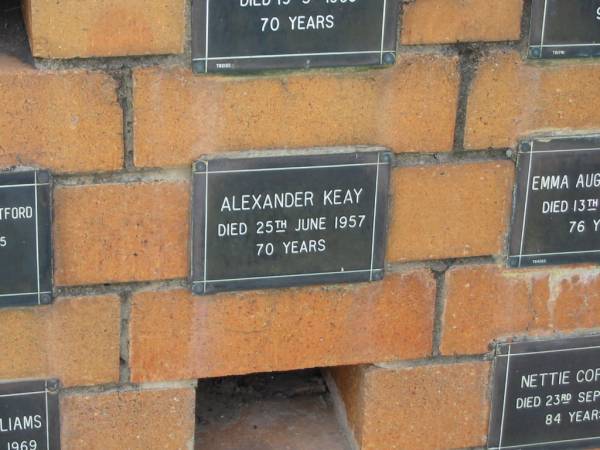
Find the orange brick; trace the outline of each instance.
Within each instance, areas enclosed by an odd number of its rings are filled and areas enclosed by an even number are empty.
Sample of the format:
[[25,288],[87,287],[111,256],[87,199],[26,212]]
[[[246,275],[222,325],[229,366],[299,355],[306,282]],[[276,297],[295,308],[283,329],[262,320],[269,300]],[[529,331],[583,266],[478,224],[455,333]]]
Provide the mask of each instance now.
[[61,442],[63,450],[147,450],[151,449],[174,450],[193,449],[195,417],[194,413],[195,403],[195,391],[192,387],[155,390],[112,391],[101,393],[78,394],[73,393],[63,394],[60,404],[61,412]]
[[373,367],[343,367],[334,369],[332,373],[346,408],[352,412],[347,416],[360,450],[403,449],[435,450],[440,449],[455,449],[485,445],[486,439],[489,407],[487,389],[490,366],[487,362],[445,364],[389,369]]
[[490,341],[524,334],[533,335],[548,334],[556,331],[567,332],[600,326],[600,270],[587,268],[565,268],[526,270],[513,270],[493,265],[477,265],[451,268],[447,273],[445,286],[446,300],[441,348],[443,354],[478,354],[487,352]]
[[76,70],[60,72],[37,71],[13,58],[0,57],[0,161],[0,168],[18,165],[35,166],[50,169],[55,172],[109,171],[119,169],[123,160],[122,111],[117,99],[117,85],[114,79],[104,73]]
[[442,258],[486,255],[502,253],[509,219],[514,172],[513,163],[506,161],[467,164],[439,165],[401,168],[393,171],[392,180],[393,205],[388,243],[388,261],[426,260]]
[[492,41],[519,40],[521,31],[521,19],[523,7],[523,0],[460,0],[418,0],[405,3],[403,18],[402,36],[401,40],[403,44],[423,44],[480,41]]
[[45,58],[65,58],[182,53],[185,33],[185,2],[181,0],[63,0],[59,2],[50,0],[24,0],[24,13],[29,34],[33,56]]
[[277,371],[427,356],[431,353],[435,282],[430,271],[420,270],[413,272],[387,275],[383,282],[352,285],[234,293],[198,298],[183,290],[138,293],[134,296],[130,324],[130,360],[132,381],[137,382],[198,378],[268,371]]
[[203,154],[233,150],[374,144],[388,146],[399,151],[447,151],[452,148],[458,88],[457,58],[433,55],[407,56],[402,57],[394,67],[383,70],[323,72],[266,77],[238,78],[215,76],[194,76],[189,69],[142,68],[134,71],[135,137],[135,163],[139,166],[184,166]]
[[0,358],[0,379],[35,378],[59,378],[64,386],[88,385],[115,382],[119,380],[120,301],[116,296],[62,298],[57,299],[53,305],[30,308],[13,308],[0,310],[0,346],[2,350]]
[[518,53],[497,51],[482,59],[471,89],[468,105],[465,135],[465,147],[473,149],[514,146],[519,137],[541,131],[549,131],[580,132],[586,129],[597,129],[600,122],[600,110],[597,106],[600,96],[597,87],[598,76],[600,65],[596,63],[582,63],[578,61],[566,61],[556,64],[524,62]]
[[188,272],[188,239],[189,183],[183,181],[122,184],[112,184],[60,187],[55,190],[55,282],[59,285],[77,285],[179,278],[185,277]]

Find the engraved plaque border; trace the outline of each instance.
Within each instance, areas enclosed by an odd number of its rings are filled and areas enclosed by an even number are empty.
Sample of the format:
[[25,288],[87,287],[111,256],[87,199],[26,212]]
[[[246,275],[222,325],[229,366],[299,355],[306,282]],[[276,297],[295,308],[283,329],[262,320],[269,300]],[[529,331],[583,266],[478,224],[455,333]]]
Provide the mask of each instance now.
[[[547,155],[570,152],[600,152],[600,135],[576,135],[568,136],[536,137],[520,141],[518,146],[515,184],[513,199],[513,211],[509,236],[509,243],[508,266],[517,268],[533,266],[538,267],[563,264],[590,262],[600,262],[600,249],[593,249],[577,251],[566,250],[559,252],[538,253],[532,254],[524,253],[527,231],[528,199],[530,179],[530,171],[534,158],[542,158]],[[533,263],[543,257],[549,261],[543,263]],[[582,145],[582,141],[588,141],[590,145]]]
[[[575,58],[600,57],[600,42],[596,43],[562,44],[544,44],[545,26],[548,12],[547,8],[549,0],[533,0],[532,4],[528,50],[528,57],[534,59],[558,59]],[[558,54],[552,52],[558,48],[564,53]]]
[[[37,450],[60,450],[60,425],[59,402],[59,381],[55,379],[47,380],[36,380],[0,382],[0,400],[4,397],[8,397],[21,396],[25,397],[44,396],[46,422],[46,446]],[[4,450],[2,437],[0,437],[0,448]]]
[[[336,67],[370,65],[390,65],[395,63],[397,40],[400,16],[400,5],[398,0],[384,0],[382,11],[381,43],[380,48],[367,51],[341,52],[314,52],[302,53],[262,54],[239,56],[220,55],[206,57],[209,49],[210,3],[218,0],[194,0],[191,7],[192,27],[192,68],[195,73],[211,73],[215,72],[232,73],[248,71],[253,72],[262,70],[291,69],[305,69],[323,67]],[[221,62],[235,62],[236,68],[219,68],[217,64]]]
[[52,229],[51,225],[52,219],[52,177],[48,171],[40,170],[25,170],[23,171],[0,171],[0,189],[19,189],[34,188],[34,197],[36,236],[36,263],[33,269],[36,275],[36,284],[30,292],[16,292],[0,294],[0,308],[7,307],[35,306],[52,303]]
[[586,438],[555,441],[548,441],[536,443],[526,443],[515,445],[502,445],[505,413],[511,359],[547,353],[600,350],[600,334],[592,334],[582,337],[560,337],[552,339],[535,340],[496,344],[491,378],[492,388],[492,400],[490,414],[487,450],[517,450],[529,448],[534,449],[546,449],[567,450],[577,448],[581,449],[600,446],[600,429],[597,436]]
[[[219,158],[196,161],[193,166],[192,177],[192,217],[190,247],[192,292],[201,295],[224,291],[229,291],[298,286],[314,284],[371,281],[381,280],[384,275],[384,265],[388,223],[389,185],[393,160],[393,153],[386,150],[373,151],[334,153],[312,153],[296,155],[274,156],[265,156],[253,158]],[[292,273],[285,275],[219,279],[211,280],[206,279],[207,258],[206,249],[206,230],[208,215],[206,199],[210,173],[277,171],[295,170],[299,169],[316,170],[328,168],[377,165],[373,217],[373,230],[371,238],[371,265],[361,270],[309,273]]]

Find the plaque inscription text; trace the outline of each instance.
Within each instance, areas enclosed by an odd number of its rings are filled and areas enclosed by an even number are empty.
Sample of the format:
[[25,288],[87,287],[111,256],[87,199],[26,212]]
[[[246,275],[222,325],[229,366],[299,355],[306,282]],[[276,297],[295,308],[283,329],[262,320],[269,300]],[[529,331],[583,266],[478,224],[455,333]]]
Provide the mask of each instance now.
[[0,268],[0,306],[22,306],[43,304],[51,302],[51,280],[50,197],[50,178],[48,172],[36,171],[14,172],[0,174]]
[[513,267],[593,261],[600,261],[600,137],[576,137],[570,138],[536,139],[521,143],[517,163],[517,189],[511,231],[509,263]]
[[35,381],[0,383],[0,450],[60,450],[60,436],[58,394],[58,383],[54,380],[45,381]]
[[488,449],[576,449],[600,446],[600,336],[549,341],[503,344],[498,346],[494,366],[493,404]]
[[212,291],[350,281],[368,281],[383,277],[384,246],[391,156],[388,152],[366,152],[239,159],[221,159],[198,162],[195,166],[193,181],[192,278],[194,293],[206,293]]
[[197,0],[192,3],[192,50],[194,71],[201,72],[293,68],[305,68],[325,66],[380,64],[390,64],[394,63],[398,17],[398,2],[394,0]]

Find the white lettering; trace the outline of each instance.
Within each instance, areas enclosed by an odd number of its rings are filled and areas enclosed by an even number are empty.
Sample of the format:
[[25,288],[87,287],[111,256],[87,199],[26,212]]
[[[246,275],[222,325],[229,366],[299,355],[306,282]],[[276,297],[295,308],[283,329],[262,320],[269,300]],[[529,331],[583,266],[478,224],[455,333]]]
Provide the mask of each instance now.
[[542,210],[543,214],[558,213],[566,212],[569,210],[569,206],[568,201],[565,200],[561,201],[557,200],[555,201],[544,201],[542,205],[543,205]]
[[327,206],[329,205],[333,206],[337,206],[349,204],[358,204],[360,200],[360,197],[363,191],[363,188],[358,189],[354,188],[345,190],[341,189],[325,190],[323,193],[323,205]]
[[319,253],[326,251],[326,243],[325,239],[318,239],[320,240],[287,241],[283,242],[284,248],[286,254],[296,254]]
[[560,190],[569,188],[569,180],[567,175],[552,175],[548,176],[534,176],[532,180],[532,190],[536,191],[539,190]]
[[576,375],[576,379],[578,383],[594,383],[600,381],[600,368],[594,368],[596,369],[579,370]]
[[292,31],[320,30],[331,29],[335,27],[335,19],[333,15],[329,15],[325,16],[321,15],[311,16],[305,16],[289,16],[290,25]]
[[0,207],[0,221],[5,220],[10,220],[31,219],[33,216],[33,208],[30,206],[19,206],[17,207]]
[[580,174],[577,179],[576,188],[595,188],[600,187],[600,173],[593,173],[591,174]]
[[270,194],[243,194],[239,196],[233,195],[229,197],[225,197],[222,202],[221,208],[221,212],[225,211],[230,212],[277,209],[294,208],[298,208],[314,206],[314,193],[310,191],[299,191],[297,192],[290,192]]

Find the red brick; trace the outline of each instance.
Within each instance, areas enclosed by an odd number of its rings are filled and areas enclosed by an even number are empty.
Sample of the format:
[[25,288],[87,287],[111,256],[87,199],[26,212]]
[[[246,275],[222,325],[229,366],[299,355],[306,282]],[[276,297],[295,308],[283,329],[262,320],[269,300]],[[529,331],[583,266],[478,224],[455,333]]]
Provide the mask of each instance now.
[[187,69],[142,68],[134,71],[135,139],[135,162],[137,166],[183,166],[204,154],[233,150],[376,144],[388,146],[399,151],[447,151],[452,149],[458,88],[457,58],[434,55],[406,56],[401,57],[394,67],[383,70],[323,72],[255,77],[196,76]]
[[123,156],[122,111],[117,99],[117,82],[105,73],[79,70],[52,72],[36,70],[12,58],[0,56],[0,163],[0,167],[8,167],[16,165],[43,167],[56,172],[79,172],[116,170],[122,167]]
[[486,440],[489,404],[487,389],[490,366],[487,362],[440,364],[392,369],[369,367],[345,367],[333,369],[332,373],[346,408],[352,412],[347,416],[360,450],[403,449],[435,450],[440,449],[455,449],[485,445]]
[[188,274],[188,243],[189,183],[183,181],[121,184],[109,184],[59,187],[55,191],[55,281],[57,285],[77,285],[182,278]]
[[416,0],[404,4],[402,35],[401,40],[403,44],[426,44],[479,41],[494,41],[519,40],[521,32],[521,18],[523,7],[523,0],[460,0]]
[[446,274],[445,293],[446,300],[441,347],[442,354],[477,354],[486,352],[492,340],[503,339],[516,335],[545,335],[556,331],[565,332],[600,327],[600,270],[589,268],[563,268],[531,270],[514,270],[492,265],[477,265],[451,268]]
[[580,132],[587,129],[597,129],[600,122],[600,110],[597,106],[600,96],[597,86],[600,65],[596,63],[582,63],[578,61],[565,61],[558,64],[545,64],[523,61],[519,53],[509,51],[494,51],[482,59],[473,83],[468,103],[467,120],[465,134],[465,147],[472,149],[514,146],[519,137],[542,131]]
[[195,418],[194,412],[195,402],[195,391],[192,387],[155,390],[134,390],[84,394],[76,393],[63,394],[60,401],[61,415],[61,442],[63,450],[144,450],[155,449],[174,450],[193,449]]
[[182,53],[185,33],[185,2],[181,0],[62,0],[58,2],[50,0],[24,0],[23,6],[33,55],[44,58],[65,58]]
[[438,165],[402,168],[394,170],[392,180],[393,203],[388,243],[388,261],[422,260],[499,254],[503,251],[510,211],[514,173],[513,163],[506,161],[466,164]]
[[0,347],[2,351],[0,358],[0,379],[35,378],[58,378],[64,386],[88,385],[115,382],[119,380],[120,302],[117,296],[101,296],[99,297],[74,297],[57,299],[53,305],[30,308],[9,308],[0,311]]
[[423,269],[412,272],[387,275],[385,281],[365,284],[223,294],[199,298],[183,290],[137,293],[133,299],[130,326],[130,360],[132,381],[137,382],[199,378],[269,371],[277,371],[427,356],[431,353],[435,284],[431,273]]

